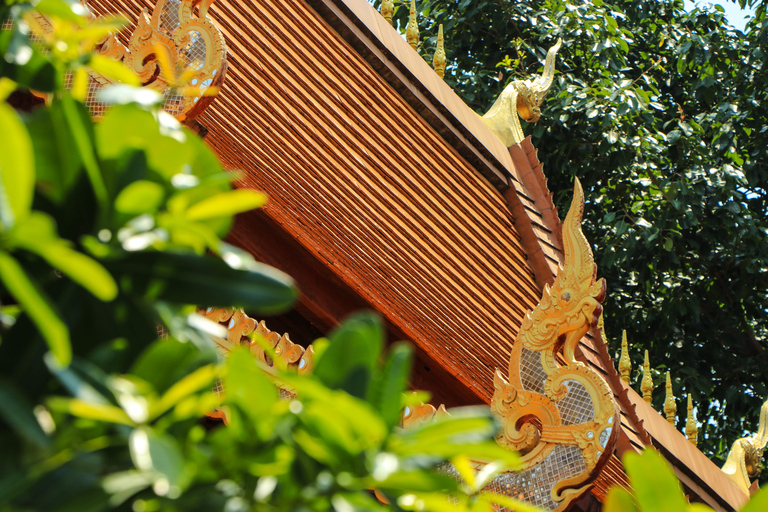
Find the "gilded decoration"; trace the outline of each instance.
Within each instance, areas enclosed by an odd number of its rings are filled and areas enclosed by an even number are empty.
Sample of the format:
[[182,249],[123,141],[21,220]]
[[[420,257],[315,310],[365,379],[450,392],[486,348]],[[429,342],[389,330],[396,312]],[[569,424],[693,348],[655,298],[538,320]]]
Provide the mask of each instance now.
[[762,472],[762,461],[764,448],[768,442],[768,399],[761,407],[758,431],[755,435],[739,439],[733,444],[722,470],[746,494],[750,494],[751,479],[755,479]]
[[237,345],[248,345],[253,356],[264,364],[263,366],[269,373],[274,366],[274,362],[262,345],[256,337],[261,336],[281,359],[288,370],[303,374],[311,373],[314,365],[314,351],[312,347],[305,349],[301,346],[292,342],[288,334],[280,334],[269,330],[263,321],[259,322],[251,318],[240,309],[222,308],[208,308],[202,313],[207,319],[225,326],[227,330],[227,338],[212,337],[220,354],[225,355]]
[[512,350],[507,379],[497,370],[494,381],[495,391],[491,404],[492,410],[503,424],[497,442],[522,454],[522,466],[518,472],[501,475],[486,490],[520,497],[547,510],[560,510],[585,490],[589,482],[612,452],[616,437],[615,423],[618,419],[618,411],[609,387],[600,376],[576,359],[577,345],[585,334],[596,327],[605,295],[605,281],[596,279],[596,268],[590,247],[580,228],[584,205],[582,187],[576,180],[572,205],[563,224],[564,263],[551,287],[547,286],[537,307],[526,315]]
[[[102,55],[123,63],[138,75],[143,85],[162,94],[164,98],[164,110],[181,121],[187,121],[201,114],[214,98],[213,91],[217,91],[224,80],[227,66],[225,41],[220,31],[208,17],[208,9],[214,0],[158,0],[151,16],[145,7],[139,16],[135,28],[124,45],[121,34],[111,34],[100,41],[95,49]],[[101,118],[107,106],[96,100],[96,93],[105,86],[114,84],[111,80],[91,70],[89,74],[88,92],[85,102],[94,118]],[[44,16],[38,15],[37,20],[44,29],[50,29],[50,24]],[[168,65],[164,66],[158,58],[158,52],[162,52]]]
[[[287,370],[303,375],[310,375],[314,369],[315,353],[312,346],[305,348],[291,341],[288,333],[281,334],[268,329],[264,321],[258,321],[248,316],[242,309],[224,308],[208,308],[199,312],[206,318],[227,328],[227,338],[211,336],[219,354],[224,358],[235,346],[242,345],[249,346],[252,355],[262,363],[261,367],[269,374],[275,374],[275,364],[265,347],[264,340],[267,346],[272,348],[275,357],[279,357]],[[416,426],[449,414],[443,404],[436,408],[432,404],[422,404],[406,407],[402,413],[400,424],[405,428]],[[280,387],[280,396],[284,399],[291,399],[294,395],[291,389]],[[209,417],[218,418],[226,421],[226,414],[223,409],[210,412]],[[223,391],[219,386],[214,391],[219,393]]]
[[520,118],[532,123],[539,119],[541,112],[540,107],[553,82],[555,66],[555,57],[562,44],[562,40],[558,39],[557,43],[548,50],[542,75],[532,80],[516,80],[507,85],[486,114],[481,118],[485,125],[508,147],[521,142],[524,138]]
[[403,412],[401,423],[403,428],[409,428],[421,425],[449,414],[443,404],[436,408],[430,404],[423,404],[423,403],[416,406],[406,406]]

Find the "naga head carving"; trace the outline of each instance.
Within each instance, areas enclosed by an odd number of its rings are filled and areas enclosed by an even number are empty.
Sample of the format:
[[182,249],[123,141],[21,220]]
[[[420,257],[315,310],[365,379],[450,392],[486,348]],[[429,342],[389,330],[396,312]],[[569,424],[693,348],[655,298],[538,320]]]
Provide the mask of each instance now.
[[758,430],[754,435],[736,440],[733,444],[722,470],[742,491],[748,494],[752,479],[757,477],[763,471],[762,461],[764,449],[768,441],[768,400],[766,400],[761,407]]
[[519,116],[528,122],[537,122],[541,114],[540,107],[550,88],[554,80],[555,58],[557,53],[561,47],[562,43],[562,39],[558,39],[557,43],[548,50],[542,75],[532,80],[526,80],[518,83],[517,89],[519,93],[516,106]]
[[[593,369],[575,359],[576,348],[584,335],[598,323],[606,288],[604,280],[596,278],[596,268],[590,246],[580,228],[584,205],[582,186],[576,180],[573,201],[562,227],[564,255],[564,261],[553,284],[546,287],[539,303],[524,319],[511,351],[508,380],[497,370],[494,380],[495,391],[491,404],[492,411],[502,425],[496,439],[500,444],[521,453],[520,472],[501,475],[489,487],[514,496],[523,495],[527,501],[549,511],[562,510],[588,488],[587,483],[606,462],[616,444],[618,412],[610,387]],[[603,338],[597,335],[593,341],[598,344]],[[563,460],[572,461],[564,465]]]
[[580,228],[584,208],[582,187],[577,179],[574,188],[574,197],[563,225],[564,265],[559,268],[557,276],[552,286],[546,286],[541,300],[535,309],[525,317],[521,331],[524,344],[533,350],[542,350],[559,342],[564,341],[564,355],[568,361],[575,361],[574,350],[579,340],[597,321],[602,311],[601,303],[605,296],[606,287],[604,279],[596,280],[596,270],[590,246]]
[[555,66],[555,57],[562,45],[562,39],[558,39],[557,43],[547,51],[543,73],[534,79],[520,80],[513,81],[504,89],[491,108],[481,119],[507,147],[522,141],[524,137],[519,119],[520,117],[528,122],[535,122],[540,118],[541,112],[540,107],[553,82]]

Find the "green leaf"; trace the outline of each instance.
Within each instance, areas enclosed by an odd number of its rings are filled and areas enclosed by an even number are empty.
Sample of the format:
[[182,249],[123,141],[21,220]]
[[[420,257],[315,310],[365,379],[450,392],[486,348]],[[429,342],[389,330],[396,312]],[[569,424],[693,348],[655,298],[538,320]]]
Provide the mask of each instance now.
[[225,393],[227,402],[237,404],[253,421],[262,421],[270,412],[272,407],[277,401],[277,389],[266,377],[265,371],[258,366],[255,358],[251,353],[249,348],[244,346],[231,351],[228,355],[224,385]]
[[50,445],[50,441],[48,437],[42,429],[33,412],[32,407],[12,383],[4,379],[0,381],[0,416],[5,422],[9,426],[14,430],[18,436],[25,439],[44,449]]
[[451,410],[449,416],[439,418],[418,427],[407,429],[391,437],[388,448],[393,453],[406,457],[422,454],[449,459],[459,455],[482,461],[500,461],[511,467],[516,467],[519,463],[519,455],[502,447],[495,442],[494,437],[497,430],[495,421],[488,408],[476,407],[465,407]]
[[97,161],[95,152],[92,119],[81,103],[76,102],[69,94],[63,94],[60,99],[63,116],[72,135],[74,143],[73,150],[75,150],[83,164],[102,212],[107,212],[109,208],[108,203],[108,195],[102,172]]
[[146,152],[148,166],[168,179],[181,172],[192,161],[197,147],[193,137],[189,137],[184,131],[176,127],[163,127],[152,113],[135,104],[116,105],[109,110],[96,127],[97,150],[103,160],[118,160],[123,156],[139,150]]
[[372,481],[370,486],[378,490],[391,491],[397,493],[407,492],[411,493],[415,492],[444,491],[456,491],[458,487],[457,482],[454,478],[429,471],[400,471],[392,474],[382,481]]
[[193,205],[187,210],[186,217],[191,220],[203,220],[207,219],[233,215],[261,207],[266,203],[268,197],[264,193],[252,190],[239,189],[228,192],[222,193],[203,200]]
[[49,16],[54,16],[84,27],[88,20],[83,16],[88,12],[80,5],[76,5],[73,3],[68,3],[61,0],[40,0],[35,6],[36,10]]
[[160,495],[165,495],[173,488],[177,487],[182,473],[184,459],[177,442],[174,438],[166,434],[160,434],[147,427],[139,427],[132,431],[129,440],[130,453],[135,466],[141,471],[155,472],[155,492]]
[[392,345],[388,359],[382,373],[378,386],[379,390],[376,399],[377,407],[389,428],[397,425],[401,416],[403,405],[403,393],[407,386],[411,371],[413,350],[407,343],[399,342]]
[[641,455],[629,451],[624,457],[623,462],[640,509],[645,511],[664,512],[678,512],[687,508],[687,502],[677,479],[667,462],[655,451],[647,448]]
[[13,80],[22,87],[42,92],[53,92],[56,87],[57,70],[51,61],[49,56],[44,55],[33,46],[28,35],[16,27],[12,30],[0,30],[0,54],[5,58],[0,58],[0,76],[6,77]]
[[[478,498],[483,501],[501,506],[510,510],[514,510],[516,512],[542,512],[545,510],[525,502],[508,496],[491,493],[482,493]],[[630,512],[629,510],[625,512]]]
[[152,181],[140,180],[130,184],[122,190],[115,200],[115,209],[119,212],[130,215],[137,215],[145,213],[155,213],[162,203],[165,195],[165,191],[161,185]]
[[61,102],[53,102],[49,108],[38,108],[27,119],[27,126],[34,148],[36,178],[39,190],[57,202],[61,202],[64,197],[76,182],[84,168],[78,153],[72,150],[75,142],[66,122]]
[[32,280],[27,276],[24,270],[14,258],[0,249],[0,279],[11,294],[21,306],[34,323],[47,343],[49,348],[59,364],[65,367],[71,362],[72,351],[67,327],[59,317],[48,299]]
[[258,264],[251,270],[235,270],[220,260],[213,257],[148,251],[129,253],[118,259],[105,260],[105,265],[110,272],[133,293],[143,294],[153,299],[184,304],[196,304],[200,306],[227,307],[235,306],[256,310],[264,314],[283,311],[292,305],[297,295],[292,278],[266,265]]
[[121,62],[96,54],[91,56],[89,64],[94,71],[117,82],[121,82],[127,85],[137,87],[141,85],[140,81],[134,72],[129,69]]
[[159,93],[148,88],[123,84],[107,86],[99,90],[96,96],[96,100],[100,102],[112,105],[124,105],[134,103],[143,107],[150,107],[162,104],[163,100],[163,96]]
[[604,512],[638,512],[638,510],[631,495],[628,491],[618,486],[614,486],[609,491],[604,506]]
[[752,495],[749,502],[743,507],[738,512],[763,512],[768,510],[768,489],[763,489]]
[[26,128],[19,117],[11,107],[4,103],[0,103],[0,131],[3,135],[3,149],[0,153],[0,228],[8,230],[17,222],[24,220],[30,212],[35,182],[34,161],[31,141]]
[[329,336],[329,344],[322,356],[317,359],[313,374],[331,389],[342,389],[355,397],[364,398],[368,396],[368,389],[384,340],[384,330],[379,318],[375,313],[365,312],[354,315],[346,320],[335,330]]
[[117,286],[113,278],[102,265],[84,254],[70,248],[65,241],[57,236],[53,220],[47,215],[40,212],[33,212],[25,221],[17,225],[12,234],[12,241],[17,247],[25,249],[38,255],[44,259],[53,267],[59,270],[86,289],[102,301],[112,301],[117,295]]
[[166,393],[154,404],[150,408],[150,420],[154,419],[173,407],[186,398],[202,390],[206,390],[209,394],[219,373],[219,368],[213,365],[208,365],[198,369],[186,376],[170,387]]
[[116,423],[133,426],[134,424],[125,412],[120,408],[112,405],[88,402],[79,399],[75,399],[60,397],[53,397],[48,400],[48,406],[53,410],[65,412],[77,417],[112,423]]
[[[192,371],[207,363],[215,362],[215,354],[203,353],[191,343],[184,343],[172,338],[157,340],[144,350],[131,368],[130,373],[152,385],[155,390],[161,393],[166,391],[179,380]],[[178,317],[180,313],[170,312]]]
[[477,491],[475,483],[475,471],[470,462],[464,455],[459,455],[452,458],[451,463],[469,488],[471,493]]

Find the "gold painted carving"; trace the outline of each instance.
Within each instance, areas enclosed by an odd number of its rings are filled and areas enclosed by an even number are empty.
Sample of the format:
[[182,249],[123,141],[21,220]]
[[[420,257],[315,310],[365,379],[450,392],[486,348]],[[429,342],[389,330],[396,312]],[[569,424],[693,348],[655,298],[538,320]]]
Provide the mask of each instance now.
[[686,429],[685,427],[686,435],[687,439],[695,446],[697,446],[698,427],[697,426],[693,411],[692,397],[690,393],[688,395],[687,414]]
[[287,369],[302,374],[311,373],[314,365],[314,351],[311,346],[306,349],[292,342],[287,333],[281,335],[268,329],[263,321],[258,323],[247,315],[240,309],[209,308],[202,313],[208,319],[227,327],[227,338],[212,337],[214,342],[221,354],[225,355],[236,345],[248,345],[252,354],[263,363],[265,370],[269,372],[274,365],[274,361],[267,353],[262,345],[255,338],[256,334],[262,336],[280,359],[284,362]]
[[622,335],[622,342],[621,355],[619,364],[619,368],[621,376],[621,380],[626,384],[629,385],[631,372],[631,360],[628,354],[628,344],[626,330],[623,330]]
[[552,510],[561,508],[580,493],[580,488],[587,484],[611,452],[616,438],[615,423],[619,415],[610,388],[600,376],[576,359],[577,345],[584,335],[597,324],[605,294],[605,280],[596,280],[596,268],[590,247],[581,230],[581,220],[584,208],[582,187],[576,180],[573,201],[563,225],[564,264],[551,287],[547,286],[537,307],[526,315],[511,353],[508,382],[498,370],[494,379],[495,391],[491,404],[493,413],[501,420],[502,428],[496,440],[501,444],[522,454],[521,473],[532,471],[530,478],[536,479],[536,469],[551,462],[551,457],[572,459],[574,470],[563,474],[559,481],[538,483],[550,489],[551,500],[534,503]]
[[[96,50],[102,55],[123,63],[138,75],[143,85],[164,95],[164,110],[181,121],[187,121],[199,115],[214,99],[213,91],[217,91],[224,80],[227,66],[225,41],[218,28],[208,17],[208,9],[214,0],[158,0],[150,18],[146,8],[139,14],[135,30],[130,36],[127,46],[123,45],[116,34],[110,34],[97,43]],[[101,118],[106,106],[95,100],[95,93],[104,86],[114,84],[111,80],[91,70],[86,101],[93,118]],[[51,24],[40,14],[37,21],[47,30]],[[162,51],[169,66],[163,66],[157,56]]]
[[481,119],[502,142],[508,147],[521,142],[524,138],[519,116],[528,122],[536,122],[541,115],[540,107],[553,82],[555,66],[555,57],[562,44],[562,40],[558,39],[557,43],[547,52],[543,74],[532,80],[516,80],[507,85],[490,109]]
[[391,26],[393,21],[394,8],[394,4],[393,0],[383,0],[380,7],[380,13],[386,20]]
[[768,442],[768,399],[761,407],[758,432],[751,436],[739,439],[733,444],[722,470],[746,494],[750,494],[750,480],[757,477],[762,471],[763,450]]
[[415,0],[412,0],[410,6],[409,21],[406,28],[406,39],[409,45],[415,50],[417,50],[419,39],[419,30],[417,18],[417,14]]
[[677,407],[673,392],[671,379],[671,375],[669,371],[667,371],[666,376],[666,394],[664,406],[665,415],[668,422],[673,428],[675,428]]
[[444,46],[444,39],[443,26],[441,23],[439,26],[437,39],[436,50],[433,59],[433,67],[436,73],[441,79],[445,77],[446,61],[446,56]]
[[645,356],[643,368],[643,376],[641,384],[641,392],[642,392],[644,401],[652,406],[653,379],[652,381],[649,359],[649,354],[648,350],[645,350]]
[[402,428],[410,428],[416,426],[418,426],[438,418],[449,415],[444,405],[442,404],[437,408],[430,404],[421,403],[417,406],[408,406],[404,409],[401,421]]

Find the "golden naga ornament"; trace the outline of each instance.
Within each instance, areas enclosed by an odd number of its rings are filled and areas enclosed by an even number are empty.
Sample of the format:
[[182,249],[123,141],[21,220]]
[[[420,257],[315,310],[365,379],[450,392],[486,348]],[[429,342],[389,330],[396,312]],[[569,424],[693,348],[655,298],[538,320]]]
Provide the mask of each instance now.
[[486,490],[520,497],[547,510],[559,510],[584,492],[591,480],[613,451],[617,433],[618,410],[609,387],[601,377],[575,358],[578,342],[597,324],[606,290],[604,279],[596,280],[596,268],[591,249],[580,227],[584,207],[582,187],[576,180],[573,201],[563,225],[564,264],[551,287],[547,286],[537,307],[526,315],[511,353],[508,380],[497,370],[494,380],[495,392],[490,405],[503,426],[496,440],[502,445],[519,452],[522,457],[522,466],[518,472],[501,474]]
[[768,441],[768,399],[761,407],[758,432],[751,436],[739,439],[733,444],[722,470],[744,493],[750,494],[751,479],[757,478],[762,470],[763,451]]
[[562,44],[562,39],[558,39],[557,43],[547,52],[543,74],[532,80],[516,80],[507,85],[486,114],[481,118],[485,125],[508,147],[522,142],[524,136],[519,116],[528,122],[535,122],[539,119],[541,112],[540,107],[553,82],[555,66],[555,57]]
[[257,335],[262,336],[285,365],[286,369],[301,374],[311,374],[314,364],[314,351],[312,347],[305,349],[291,341],[288,334],[280,334],[269,330],[263,321],[259,322],[251,318],[240,309],[222,308],[208,308],[200,313],[206,318],[227,327],[227,338],[212,337],[216,347],[220,354],[224,356],[237,345],[247,345],[256,359],[262,362],[266,372],[271,373],[274,363],[261,344],[253,338]]
[[[139,15],[135,29],[130,36],[127,46],[121,43],[117,34],[110,34],[97,43],[96,50],[100,55],[122,62],[139,76],[141,84],[164,95],[163,109],[181,121],[187,121],[201,114],[214,98],[214,94],[224,81],[227,67],[225,40],[218,28],[208,17],[208,9],[214,0],[158,0],[151,16],[145,7]],[[95,72],[90,70],[87,95],[85,102],[93,117],[97,119],[103,115],[107,106],[96,99],[96,92],[108,85],[114,85],[113,81]],[[51,26],[45,17],[38,14],[36,18],[44,30],[49,30]],[[164,54],[158,58],[160,51]]]

